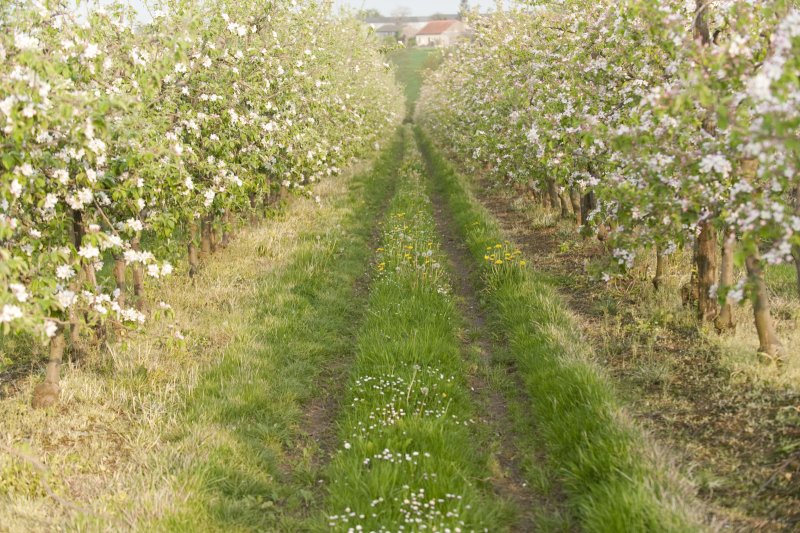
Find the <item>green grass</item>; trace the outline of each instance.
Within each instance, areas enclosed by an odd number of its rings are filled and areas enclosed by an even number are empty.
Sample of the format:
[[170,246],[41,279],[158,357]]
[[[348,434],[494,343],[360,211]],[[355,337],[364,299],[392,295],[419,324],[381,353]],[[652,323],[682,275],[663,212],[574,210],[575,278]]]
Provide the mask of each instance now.
[[436,186],[447,199],[450,211],[476,262],[482,266],[485,295],[494,326],[505,338],[514,361],[522,375],[552,468],[559,472],[569,505],[585,531],[692,531],[698,528],[695,518],[680,493],[687,488],[682,480],[674,479],[653,453],[641,432],[625,417],[610,382],[592,361],[592,351],[582,338],[576,325],[561,303],[553,287],[527,268],[505,264],[498,266],[486,261],[487,249],[505,241],[497,224],[472,196],[458,175],[438,154],[422,132],[417,130],[418,140]]
[[257,290],[259,304],[254,320],[242,338],[233,339],[220,364],[205,375],[189,399],[184,417],[175,426],[174,440],[197,444],[199,450],[184,469],[176,470],[177,483],[191,487],[185,507],[159,521],[158,527],[172,531],[192,531],[198,528],[228,531],[300,530],[315,503],[317,474],[313,456],[320,453],[316,443],[302,435],[303,408],[320,392],[316,386],[325,367],[340,364],[346,367],[353,355],[352,326],[358,323],[365,301],[356,291],[356,282],[366,268],[370,253],[368,247],[374,219],[390,188],[401,145],[395,142],[373,171],[355,180],[347,197],[339,200],[350,207],[337,226],[320,236],[320,228],[308,228],[300,234],[301,245],[291,264],[267,285],[244,279],[241,290]]
[[433,67],[440,58],[440,52],[432,48],[420,48],[412,47],[398,50],[390,54],[390,59],[396,64],[396,77],[404,86],[407,105],[407,116],[410,120],[414,113],[414,105],[419,96],[423,81],[423,71]]
[[408,531],[505,530],[510,519],[506,504],[491,496],[486,457],[476,425],[458,333],[461,324],[444,267],[445,257],[440,250],[430,202],[423,190],[421,160],[414,150],[407,154],[396,195],[391,204],[375,262],[375,277],[369,298],[368,311],[356,341],[357,358],[345,398],[346,407],[340,422],[341,446],[327,472],[330,483],[326,517],[320,529],[346,530],[360,526],[365,531],[397,531],[404,526]]

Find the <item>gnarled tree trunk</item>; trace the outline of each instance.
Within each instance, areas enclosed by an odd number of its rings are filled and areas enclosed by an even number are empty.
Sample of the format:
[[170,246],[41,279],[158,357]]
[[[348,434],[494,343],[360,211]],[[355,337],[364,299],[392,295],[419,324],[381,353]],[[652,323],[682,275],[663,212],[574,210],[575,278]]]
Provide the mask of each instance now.
[[693,33],[694,39],[699,41],[705,45],[710,44],[711,40],[710,34],[707,22],[708,11],[711,0],[695,0],[696,12],[693,27]]
[[[725,233],[724,239],[722,245],[722,253],[719,284],[720,288],[728,288],[734,285],[734,260],[733,256],[736,240],[736,236],[735,232],[732,228],[728,228]],[[715,326],[718,332],[722,332],[731,330],[735,328],[731,303],[726,299],[715,321]]]
[[697,240],[695,257],[697,272],[697,310],[698,318],[705,323],[715,319],[717,312],[717,299],[711,295],[711,290],[717,279],[717,238],[716,231],[710,221],[706,220],[700,223],[700,230]]
[[198,251],[196,243],[197,225],[193,220],[189,222],[188,229],[189,237],[187,246],[188,250],[189,275],[192,279],[196,276],[199,270],[199,264]]
[[120,255],[116,254],[114,256],[114,266],[113,271],[116,287],[119,292],[117,299],[118,302],[121,307],[125,307],[127,294],[126,293],[127,289],[126,278],[126,266],[124,258]]
[[570,219],[570,210],[571,200],[568,191],[565,189],[559,193],[559,197],[561,204],[561,218],[566,219]]
[[212,234],[211,227],[212,223],[210,214],[201,219],[201,257],[204,261],[212,254]]
[[211,254],[216,253],[219,245],[219,230],[216,224],[212,223],[210,224],[211,228],[210,232]]
[[58,403],[60,390],[60,368],[63,358],[65,346],[65,342],[62,325],[58,325],[55,335],[50,339],[49,348],[49,358],[46,368],[45,381],[34,388],[32,399],[32,408],[45,408],[54,405]]
[[250,192],[248,196],[249,197],[250,211],[248,216],[248,220],[251,225],[255,225],[258,221],[257,208],[257,199],[255,192]]
[[580,227],[583,223],[583,218],[581,208],[581,196],[580,192],[577,187],[573,186],[574,187],[570,187],[570,198],[574,215],[575,215],[576,223]]
[[222,236],[220,244],[221,248],[227,248],[230,244],[233,227],[233,219],[229,211],[224,214]]
[[[699,319],[704,322],[713,320],[717,312],[716,298],[712,297],[710,291],[717,278],[716,272],[717,266],[716,262],[717,236],[712,224],[708,219],[700,223],[700,232],[697,239],[695,254],[695,260],[697,275],[697,311]],[[711,42],[707,19],[710,0],[696,0],[695,4],[696,8],[693,24],[693,37],[702,44],[707,46]],[[706,116],[703,121],[703,127],[711,134],[714,128],[709,118],[709,114],[705,112]]]
[[656,250],[656,270],[655,275],[652,282],[656,291],[658,291],[662,285],[665,276],[668,258],[663,254],[660,246],[657,246],[655,252]]
[[776,362],[781,355],[782,345],[775,332],[771,316],[767,289],[758,255],[749,255],[745,261],[749,279],[753,290],[752,301],[755,323],[759,340],[759,353],[765,356],[772,361]]
[[560,209],[560,201],[558,192],[554,178],[547,178],[546,180],[549,198],[552,209]]

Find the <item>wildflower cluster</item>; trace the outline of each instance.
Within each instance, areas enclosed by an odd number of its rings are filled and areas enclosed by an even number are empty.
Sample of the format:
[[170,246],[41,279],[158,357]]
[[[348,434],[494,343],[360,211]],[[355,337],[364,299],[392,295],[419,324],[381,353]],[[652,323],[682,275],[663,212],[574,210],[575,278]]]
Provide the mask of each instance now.
[[[468,425],[472,420],[462,420],[456,415],[448,412],[455,380],[453,376],[447,376],[435,367],[420,367],[416,365],[403,365],[411,370],[402,374],[385,374],[374,376],[362,376],[356,379],[351,391],[353,398],[351,407],[358,415],[354,433],[351,439],[369,438],[386,428],[401,424],[410,417],[440,419],[458,425]],[[402,376],[411,374],[410,380]],[[379,402],[374,401],[379,398]]]
[[[376,267],[379,277],[398,279],[397,275],[413,277],[415,287],[428,287],[445,294],[449,289],[442,267],[433,218],[428,209],[431,204],[429,197],[423,192],[420,183],[419,161],[415,157],[414,164],[409,164],[404,167],[403,171],[407,179],[401,186],[399,194],[403,196],[403,201],[418,208],[411,213],[397,212],[391,214],[383,236],[383,245],[376,250]],[[419,155],[412,152],[411,157]]]
[[484,255],[484,259],[487,267],[494,273],[514,271],[514,270],[525,267],[527,263],[522,257],[522,252],[508,241],[502,243],[498,243],[493,246],[487,247]]
[[422,447],[421,428],[436,420],[437,431],[448,432],[450,428],[468,425],[472,420],[461,419],[449,410],[457,381],[436,367],[421,367],[417,365],[401,364],[396,373],[361,377],[355,380],[351,392],[353,399],[350,409],[354,422],[354,433],[344,443],[341,453],[358,457],[363,471],[376,475],[383,473],[397,479],[415,480],[424,484],[416,486],[405,484],[386,495],[372,500],[368,512],[358,512],[346,507],[343,512],[329,516],[329,526],[358,532],[365,519],[392,520],[397,524],[389,528],[369,529],[378,531],[417,530],[424,527],[431,531],[455,531],[464,524],[460,518],[462,497],[445,492],[439,497],[425,498],[426,488],[438,494],[440,457]]
[[[461,495],[447,493],[443,497],[433,498],[428,497],[424,488],[413,489],[407,485],[403,485],[401,493],[392,498],[403,518],[402,523],[391,527],[383,526],[368,530],[380,533],[393,533],[399,531],[427,531],[445,533],[459,533],[473,530],[465,528],[464,521],[460,519]],[[347,508],[340,514],[329,516],[328,526],[352,533],[369,531],[359,524],[369,516]],[[383,497],[371,502],[371,507],[376,508],[386,501]],[[370,513],[369,518],[377,518],[377,513]],[[471,505],[463,504],[464,509],[469,510]]]

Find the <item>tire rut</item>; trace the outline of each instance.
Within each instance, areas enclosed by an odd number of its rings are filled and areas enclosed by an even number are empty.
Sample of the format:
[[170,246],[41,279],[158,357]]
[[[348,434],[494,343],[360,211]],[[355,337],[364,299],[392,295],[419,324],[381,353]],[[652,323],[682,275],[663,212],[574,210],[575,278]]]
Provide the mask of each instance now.
[[[336,446],[337,440],[335,420],[339,413],[347,380],[342,378],[350,367],[354,355],[349,353],[347,357],[333,361],[331,365],[325,367],[318,377],[316,385],[320,391],[311,401],[304,410],[304,415],[301,425],[302,434],[317,444],[319,451],[312,456],[311,462],[315,470],[323,467],[331,456]],[[371,271],[367,270],[355,280],[353,291],[354,300],[364,302],[368,293],[371,279]],[[374,250],[380,240],[380,226],[376,225],[366,245],[370,250]],[[383,219],[392,195],[391,191],[378,210],[377,220]],[[351,333],[350,337],[354,340],[355,334]]]
[[[478,350],[480,361],[480,368],[467,377],[481,409],[481,419],[491,430],[493,437],[492,458],[498,467],[489,480],[495,492],[504,499],[512,503],[519,513],[513,531],[536,531],[536,509],[549,506],[546,502],[532,491],[526,482],[521,464],[521,455],[515,443],[518,439],[510,411],[508,399],[490,384],[488,372],[495,365],[494,360],[495,347],[488,337],[487,319],[480,305],[475,287],[478,275],[474,269],[466,246],[457,231],[440,194],[434,191],[431,195],[435,220],[442,239],[441,243],[449,261],[453,288],[459,309],[471,335],[462,335],[463,353],[468,353],[470,348]],[[502,370],[518,391],[524,391],[524,386],[514,367],[506,364]],[[475,337],[474,342],[468,337]]]
[[[314,492],[319,493],[325,486],[320,479],[320,475],[332,456],[338,441],[336,419],[339,415],[347,379],[343,379],[351,367],[355,354],[349,352],[346,356],[331,360],[316,377],[315,385],[317,392],[303,408],[302,416],[299,422],[299,439],[295,446],[286,452],[286,458],[281,467],[286,476],[297,476],[298,467],[307,461],[308,469],[319,482],[314,485]],[[353,281],[352,300],[360,303],[361,311],[354,317],[352,327],[348,335],[354,342],[356,327],[361,321],[371,280],[371,270],[368,268]],[[390,183],[375,213],[374,220],[382,220],[385,216],[396,188],[396,177]],[[381,226],[376,223],[365,245],[370,250],[374,250],[381,236]],[[310,505],[307,511],[311,513],[314,507]]]

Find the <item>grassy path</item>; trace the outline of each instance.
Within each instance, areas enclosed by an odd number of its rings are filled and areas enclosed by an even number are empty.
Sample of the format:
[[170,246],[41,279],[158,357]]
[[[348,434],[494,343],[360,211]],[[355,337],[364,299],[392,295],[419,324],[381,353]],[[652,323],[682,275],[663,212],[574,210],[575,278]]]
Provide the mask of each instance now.
[[572,529],[570,518],[561,507],[563,496],[550,471],[543,467],[546,461],[542,444],[539,440],[535,420],[528,408],[530,401],[516,367],[501,336],[494,329],[481,303],[478,289],[481,283],[480,272],[469,255],[469,251],[454,222],[441,190],[435,186],[429,175],[427,181],[429,193],[433,203],[435,220],[453,276],[453,290],[460,311],[465,320],[466,329],[462,334],[462,349],[470,365],[468,378],[479,410],[480,421],[487,426],[489,458],[489,464],[492,475],[490,480],[496,493],[513,504],[516,515],[510,529],[516,531],[566,531]]
[[315,508],[320,466],[325,463],[336,404],[338,375],[345,373],[352,359],[352,331],[363,312],[364,296],[357,286],[367,264],[374,221],[390,192],[401,145],[396,142],[372,170],[347,184],[348,193],[333,200],[315,224],[299,232],[299,244],[291,262],[277,277],[255,287],[259,303],[249,338],[239,339],[227,350],[223,362],[205,376],[190,399],[185,415],[174,428],[183,453],[195,447],[189,466],[177,474],[177,482],[192,489],[183,507],[161,520],[159,526],[173,531],[194,530],[199,527],[229,531],[305,530],[304,521]]
[[396,74],[397,78],[403,85],[405,90],[407,118],[410,120],[413,116],[415,103],[419,96],[422,84],[421,72],[425,69],[441,60],[441,50],[434,48],[424,48],[412,47],[395,51],[390,56],[391,61],[395,64],[397,69]]
[[331,481],[324,527],[345,531],[506,531],[514,513],[502,494],[494,494],[486,447],[486,426],[478,418],[467,378],[468,364],[463,357],[460,333],[462,322],[452,291],[451,274],[447,271],[430,200],[425,193],[422,163],[410,138],[397,192],[389,209],[375,263],[375,278],[370,291],[368,312],[357,338],[357,354],[340,423],[341,446],[327,473]]
[[692,491],[682,480],[673,478],[638,428],[633,425],[622,410],[609,381],[592,361],[591,349],[581,337],[574,323],[552,288],[530,271],[515,246],[505,241],[494,220],[471,195],[458,176],[418,131],[424,157],[438,189],[447,200],[450,216],[470,250],[473,264],[482,265],[482,284],[492,322],[508,343],[509,353],[518,369],[547,452],[549,467],[558,474],[567,497],[566,502],[581,528],[590,531],[693,531],[698,528],[698,518],[682,494]]

